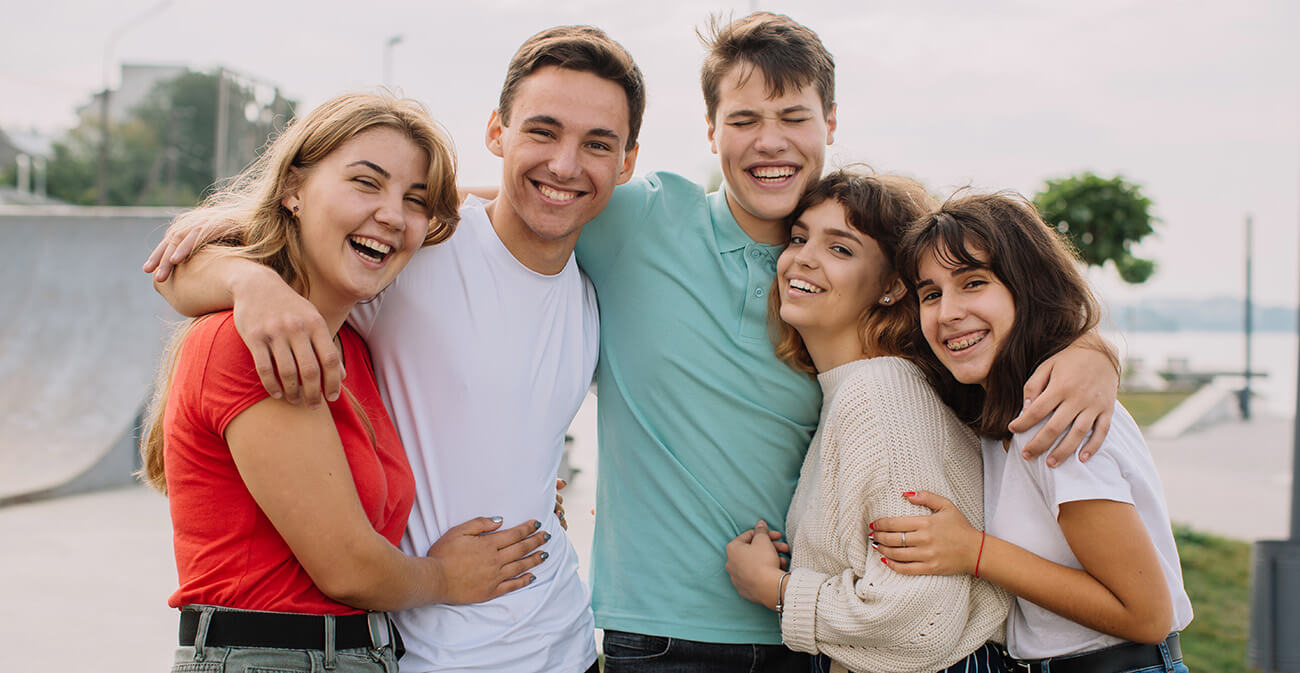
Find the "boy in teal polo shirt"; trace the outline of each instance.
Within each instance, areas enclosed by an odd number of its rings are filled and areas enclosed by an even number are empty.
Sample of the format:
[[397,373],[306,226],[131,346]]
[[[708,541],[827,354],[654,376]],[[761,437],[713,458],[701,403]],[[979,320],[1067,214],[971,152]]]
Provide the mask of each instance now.
[[[777,361],[768,331],[768,295],[786,234],[783,222],[807,185],[821,176],[825,147],[832,142],[836,121],[833,60],[814,32],[784,16],[758,13],[715,29],[702,75],[711,145],[721,162],[725,186],[713,195],[680,176],[660,172],[619,187],[605,210],[585,229],[576,249],[579,263],[597,287],[601,311],[601,350],[597,373],[599,438],[598,512],[591,572],[597,626],[605,628],[606,673],[637,671],[808,671],[809,659],[784,648],[774,612],[739,597],[724,570],[726,543],[760,519],[781,530],[806,448],[818,421],[821,393],[814,379]],[[1100,408],[1109,409],[1114,400],[1115,374],[1105,356],[1084,350],[1068,368],[1102,380],[1077,398],[1109,398]],[[1084,415],[1081,433],[1094,424]]]

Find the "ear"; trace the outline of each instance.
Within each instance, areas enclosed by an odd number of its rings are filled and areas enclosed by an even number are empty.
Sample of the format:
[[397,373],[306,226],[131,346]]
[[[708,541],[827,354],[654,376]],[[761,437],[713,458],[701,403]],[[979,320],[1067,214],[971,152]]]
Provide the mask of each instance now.
[[708,130],[707,133],[707,137],[710,143],[711,152],[714,154],[718,154],[717,144],[715,138],[715,126],[714,119],[706,113],[706,122]]
[[491,114],[488,123],[485,136],[486,147],[495,155],[499,157],[503,157],[503,150],[501,138],[505,128],[499,115],[499,111],[494,109]]
[[832,145],[834,142],[834,133],[837,127],[837,104],[832,104],[830,111],[826,117],[827,134],[826,141],[826,145]]
[[[893,273],[890,280],[887,283],[884,291],[878,302],[883,305],[895,305],[901,302],[905,297],[907,293],[907,288],[897,273]],[[889,298],[888,302],[885,298]]]
[[625,153],[623,163],[617,178],[616,184],[620,185],[626,183],[634,174],[635,167],[639,149],[639,143]]
[[285,190],[284,195],[281,200],[281,205],[288,211],[293,212],[294,208],[301,205],[300,189],[302,182],[302,175],[299,169],[295,167],[291,167],[285,181]]

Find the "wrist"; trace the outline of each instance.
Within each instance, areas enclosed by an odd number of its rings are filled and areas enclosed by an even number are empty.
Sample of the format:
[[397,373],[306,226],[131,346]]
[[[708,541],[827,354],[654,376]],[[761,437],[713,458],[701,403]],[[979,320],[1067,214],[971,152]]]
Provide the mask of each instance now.
[[237,257],[230,257],[228,264],[225,286],[230,295],[232,304],[248,297],[264,295],[268,288],[272,288],[276,284],[283,285],[284,281],[280,277],[271,267],[249,260]]

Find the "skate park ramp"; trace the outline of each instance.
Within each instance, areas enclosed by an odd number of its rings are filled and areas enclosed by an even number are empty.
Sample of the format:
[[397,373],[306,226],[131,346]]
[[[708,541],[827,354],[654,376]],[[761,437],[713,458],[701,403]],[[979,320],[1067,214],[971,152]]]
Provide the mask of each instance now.
[[140,266],[177,210],[148,208],[89,208],[58,206],[0,206],[0,234],[6,242],[6,259],[0,269],[0,411],[0,506],[129,483],[138,464],[137,449],[139,418],[151,390],[155,369],[165,335],[178,318],[155,292]]

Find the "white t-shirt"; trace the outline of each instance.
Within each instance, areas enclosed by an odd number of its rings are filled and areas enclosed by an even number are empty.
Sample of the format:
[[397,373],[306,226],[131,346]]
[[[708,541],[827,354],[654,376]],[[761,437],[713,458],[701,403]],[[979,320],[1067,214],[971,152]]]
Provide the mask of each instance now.
[[[1023,447],[1043,425],[1012,437],[1010,451],[1004,450],[1000,439],[982,439],[985,486],[985,518],[987,534],[1006,540],[1057,564],[1081,569],[1057,523],[1060,504],[1079,500],[1109,500],[1133,504],[1147,531],[1163,569],[1173,607],[1172,632],[1181,630],[1192,620],[1192,607],[1183,586],[1179,560],[1169,521],[1162,484],[1137,425],[1122,405],[1117,402],[1109,431],[1099,451],[1085,464],[1072,458],[1051,469],[1045,463],[1046,452],[1033,462],[1020,458]],[[1017,659],[1037,659],[1086,652],[1125,642],[1080,625],[1021,598],[1015,598],[1007,621],[1007,650]]]
[[553,538],[541,548],[550,558],[531,571],[538,577],[531,585],[486,603],[462,606],[433,605],[394,614],[408,650],[400,665],[404,673],[431,671],[583,671],[596,659],[589,591],[578,576],[576,552],[553,513],[556,479],[566,431],[589,389],[598,355],[599,325],[595,291],[571,257],[562,271],[552,277],[536,273],[517,261],[498,237],[479,201],[463,205],[459,227],[446,242],[418,251],[396,281],[373,301],[356,307],[348,320],[368,342],[381,392],[404,443],[416,481],[416,498],[401,548],[411,555],[421,555],[451,527],[478,516],[503,516],[503,529],[536,518]]

